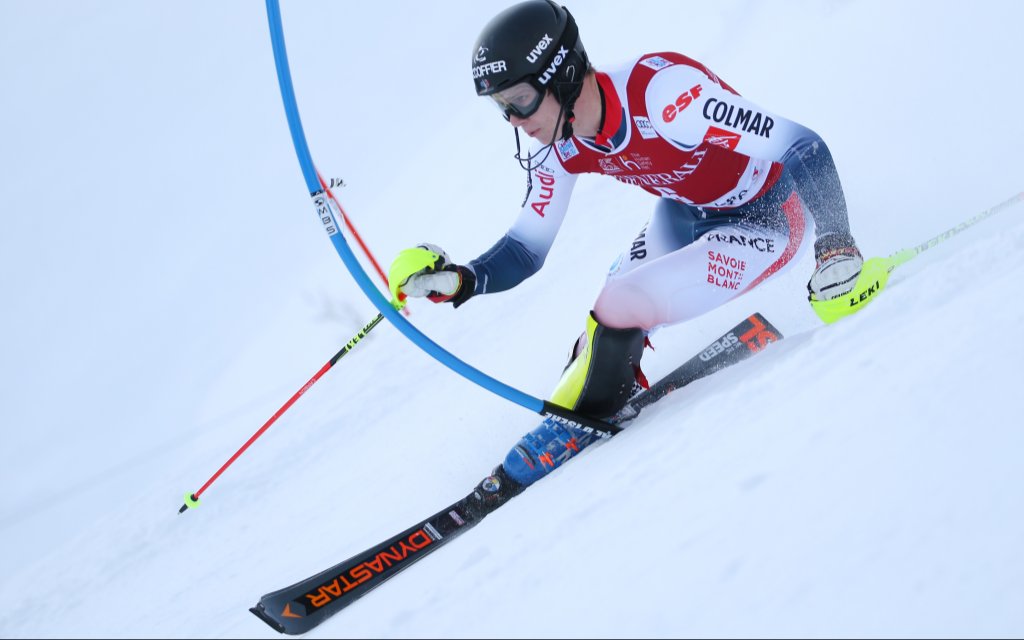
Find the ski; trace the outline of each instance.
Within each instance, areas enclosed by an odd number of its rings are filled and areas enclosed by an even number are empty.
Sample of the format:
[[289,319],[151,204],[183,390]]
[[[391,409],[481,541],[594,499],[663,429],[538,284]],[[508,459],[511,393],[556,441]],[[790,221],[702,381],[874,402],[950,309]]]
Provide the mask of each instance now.
[[277,631],[285,634],[294,635],[305,633],[409,566],[436,550],[475,525],[501,503],[485,506],[471,494],[393,537],[324,571],[283,589],[264,595],[250,611]]
[[635,396],[610,420],[613,424],[621,425],[636,418],[642,409],[654,403],[673,391],[709,375],[738,363],[761,351],[770,344],[783,339],[782,335],[761,313],[754,313],[712,343],[698,354],[645,390]]
[[[278,632],[293,635],[305,633],[395,575],[465,532],[514,496],[500,491],[502,482],[491,475],[469,495],[399,534],[324,571],[283,589],[264,595],[250,611]],[[688,361],[634,397],[609,422],[618,425],[635,419],[641,410],[677,389],[746,359],[761,351],[769,344],[782,339],[782,335],[758,312],[742,321]],[[490,481],[496,483],[498,499],[483,500],[481,487]]]

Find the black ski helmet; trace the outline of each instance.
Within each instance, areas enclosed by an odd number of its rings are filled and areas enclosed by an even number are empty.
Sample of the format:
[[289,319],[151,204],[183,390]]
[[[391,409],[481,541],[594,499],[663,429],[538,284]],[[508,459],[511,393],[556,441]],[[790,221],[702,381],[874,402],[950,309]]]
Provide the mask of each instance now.
[[550,89],[559,103],[570,112],[583,84],[584,77],[589,67],[588,58],[578,33],[577,25],[568,10],[551,0],[527,0],[505,10],[493,18],[483,29],[474,47],[472,67],[475,89],[478,96],[489,96],[524,81],[528,82],[542,94]]

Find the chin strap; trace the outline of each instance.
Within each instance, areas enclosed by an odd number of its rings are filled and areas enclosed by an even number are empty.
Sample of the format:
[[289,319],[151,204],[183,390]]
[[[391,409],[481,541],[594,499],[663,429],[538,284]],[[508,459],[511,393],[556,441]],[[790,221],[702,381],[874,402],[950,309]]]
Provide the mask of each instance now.
[[567,140],[572,137],[574,133],[573,128],[573,124],[575,120],[574,107],[578,94],[569,99],[564,109],[564,120],[562,126],[561,135],[560,139]]
[[568,85],[569,89],[569,93],[565,94],[560,102],[563,104],[564,119],[560,139],[567,140],[573,136],[573,123],[575,119],[574,108],[577,100],[582,92],[583,86],[583,80],[574,86],[573,83],[563,83],[559,85],[556,94],[561,93]]
[[[540,166],[546,161],[555,143],[549,143],[535,154],[523,157],[522,153],[518,127],[514,127],[517,151],[515,157],[521,168],[527,172],[527,189],[521,207],[525,206],[532,190],[532,171]],[[566,104],[562,105],[558,121],[556,121],[556,131],[558,127],[557,122],[561,122],[561,133],[557,140],[567,140],[573,136],[573,123],[575,119],[573,110],[578,93],[569,99]],[[539,161],[534,162],[539,157],[544,154]]]
[[570,139],[573,135],[573,123],[575,119],[571,106],[565,113],[565,120],[562,126],[561,139]]

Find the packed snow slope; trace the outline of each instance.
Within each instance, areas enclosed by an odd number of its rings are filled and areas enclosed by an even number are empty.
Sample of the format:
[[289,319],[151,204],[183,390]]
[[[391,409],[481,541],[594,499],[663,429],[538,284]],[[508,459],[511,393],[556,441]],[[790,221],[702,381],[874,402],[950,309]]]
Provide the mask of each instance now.
[[[375,313],[338,260],[308,202],[281,105],[262,2],[6,1],[0,4],[0,248],[2,451],[0,513],[0,637],[276,637],[247,610],[262,595],[346,558],[465,495],[539,418],[450,373],[383,324],[334,368],[204,494],[200,508],[178,516],[183,494],[195,490]],[[760,356],[684,389],[651,408],[622,435],[589,450],[460,538],[311,633],[310,637],[920,637],[1019,637],[1024,634],[1024,428],[1020,417],[1024,263],[1024,205],[1019,205],[926,252],[894,273],[889,289],[861,315],[821,328],[803,298],[811,263],[705,317],[655,333],[644,367],[652,379],[676,366],[752,311],[762,311],[788,338]],[[844,182],[855,233],[866,255],[886,255],[925,240],[1024,189],[1021,63],[1024,4],[1016,2],[663,2],[570,4],[598,68],[650,51],[677,50],[702,61],[754,102],[816,129],[829,142]],[[298,99],[314,158],[324,175],[346,180],[337,194],[385,265],[401,248],[431,240],[463,262],[487,249],[512,221],[525,188],[508,125],[470,90],[470,52],[479,29],[505,2],[346,3],[284,2],[283,16]],[[474,300],[459,310],[414,302],[410,320],[440,344],[480,369],[537,397],[550,392],[609,266],[642,226],[654,205],[653,197],[606,178],[582,177],[566,223],[543,272],[513,291]]]

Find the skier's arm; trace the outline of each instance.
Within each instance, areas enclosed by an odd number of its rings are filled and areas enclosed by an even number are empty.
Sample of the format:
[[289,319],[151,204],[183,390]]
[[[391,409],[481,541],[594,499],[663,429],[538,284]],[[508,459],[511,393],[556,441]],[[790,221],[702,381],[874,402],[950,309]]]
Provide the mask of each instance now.
[[476,277],[475,294],[494,293],[512,288],[534,274],[541,268],[565,217],[576,176],[566,172],[554,157],[550,157],[546,163],[531,171],[530,179],[532,186],[518,217],[505,235],[492,248],[468,264]]
[[391,266],[389,277],[395,297],[399,291],[413,297],[426,297],[435,302],[451,302],[456,308],[476,294],[503,291],[514,287],[540,269],[564,219],[575,178],[566,172],[553,158],[548,165],[541,165],[530,172],[532,186],[520,214],[508,232],[489,250],[465,266],[453,263],[441,248],[430,244],[422,244],[400,253]]
[[715,78],[694,67],[674,64],[656,74],[649,85],[646,98],[652,121],[663,137],[682,148],[693,148],[711,139],[717,139],[734,151],[749,157],[782,163],[796,181],[797,191],[808,207],[815,221],[819,242],[830,236],[851,242],[847,208],[839,176],[831,154],[823,139],[811,129],[763,109],[726,88]]

